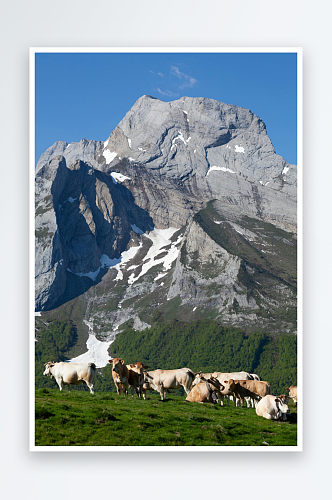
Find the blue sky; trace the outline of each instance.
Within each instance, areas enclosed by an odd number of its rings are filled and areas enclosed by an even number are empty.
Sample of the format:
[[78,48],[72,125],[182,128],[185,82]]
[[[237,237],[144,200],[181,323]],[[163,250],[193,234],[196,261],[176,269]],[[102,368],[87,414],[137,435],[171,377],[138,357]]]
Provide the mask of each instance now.
[[290,163],[297,163],[296,149],[297,143],[297,53],[140,53],[35,53],[35,153],[36,163],[42,153],[56,141],[77,142],[83,138],[105,141],[139,97],[147,93],[164,101],[172,101],[184,96],[210,98],[249,109],[265,122],[269,136],[277,153]]

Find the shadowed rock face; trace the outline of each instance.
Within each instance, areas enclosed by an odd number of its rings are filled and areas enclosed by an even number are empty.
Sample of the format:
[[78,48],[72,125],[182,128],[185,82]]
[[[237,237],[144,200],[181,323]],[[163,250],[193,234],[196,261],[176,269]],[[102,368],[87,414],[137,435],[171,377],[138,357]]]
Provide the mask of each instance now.
[[77,160],[67,168],[65,157],[59,156],[54,158],[40,169],[36,176],[36,290],[37,309],[51,308],[59,302],[66,289],[68,272],[94,279],[94,275],[101,267],[101,256],[106,255],[108,259],[116,259],[137,240],[136,234],[132,232],[131,225],[138,221],[143,231],[153,228],[153,222],[150,216],[134,204],[133,195],[123,186],[117,186],[109,175],[95,170],[81,160]]
[[[36,310],[50,310],[83,293],[91,311],[92,289],[96,317],[110,329],[133,317],[136,325],[148,325],[147,302],[164,311],[176,300],[188,320],[197,308],[214,311],[213,316],[231,324],[245,326],[250,323],[262,326],[269,318],[264,314],[270,307],[281,308],[288,303],[295,307],[296,265],[296,168],[276,154],[261,119],[248,110],[209,99],[184,97],[176,101],[165,103],[150,96],[143,96],[134,105],[105,142],[83,140],[78,143],[57,142],[42,155],[36,168]],[[107,314],[100,311],[110,299],[121,305]]]

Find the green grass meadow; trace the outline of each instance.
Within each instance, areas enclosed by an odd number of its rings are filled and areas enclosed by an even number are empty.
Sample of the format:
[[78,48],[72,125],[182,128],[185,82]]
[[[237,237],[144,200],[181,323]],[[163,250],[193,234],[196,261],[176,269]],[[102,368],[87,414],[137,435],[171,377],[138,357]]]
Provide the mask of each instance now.
[[241,446],[271,448],[269,447],[297,446],[297,415],[295,405],[290,403],[290,413],[285,421],[270,421],[256,415],[255,408],[235,408],[232,401],[229,407],[215,404],[202,404],[185,402],[185,396],[170,394],[163,403],[158,393],[148,392],[146,400],[140,400],[136,397],[119,395],[115,393],[96,393],[92,396],[89,392],[74,390],[69,392],[67,388],[61,392],[57,389],[45,388],[35,390],[35,446],[67,447],[91,446],[95,447],[124,446],[164,447],[200,446],[223,447]]

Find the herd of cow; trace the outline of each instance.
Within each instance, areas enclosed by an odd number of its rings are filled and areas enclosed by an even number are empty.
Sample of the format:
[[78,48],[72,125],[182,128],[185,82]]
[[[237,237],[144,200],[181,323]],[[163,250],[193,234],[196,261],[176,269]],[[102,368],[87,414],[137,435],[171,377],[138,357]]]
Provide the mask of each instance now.
[[[245,399],[248,407],[255,407],[257,415],[269,419],[287,419],[286,414],[290,412],[287,400],[292,399],[297,405],[297,386],[286,388],[290,395],[271,396],[270,384],[265,381],[261,381],[259,376],[242,371],[230,373],[213,372],[209,373],[195,372],[188,368],[183,368],[172,370],[162,370],[146,371],[148,367],[140,361],[127,366],[122,358],[114,358],[108,361],[112,364],[112,376],[119,396],[122,390],[126,396],[130,386],[133,397],[135,392],[139,398],[146,399],[146,390],[154,390],[160,393],[161,400],[165,400],[166,392],[183,387],[187,395],[186,401],[204,403],[211,402],[223,404],[226,397],[228,406],[230,398],[234,400],[236,406],[243,405]],[[60,362],[47,362],[45,366],[45,370],[43,374],[55,379],[61,392],[64,385],[75,385],[85,382],[92,394],[96,375],[96,367],[94,363],[83,364]]]

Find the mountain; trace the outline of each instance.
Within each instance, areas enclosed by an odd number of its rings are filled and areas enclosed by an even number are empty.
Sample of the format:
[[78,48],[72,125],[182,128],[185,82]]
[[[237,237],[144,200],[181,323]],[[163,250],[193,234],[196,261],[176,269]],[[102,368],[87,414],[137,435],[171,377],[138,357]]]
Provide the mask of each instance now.
[[198,319],[212,319],[224,325],[240,327],[247,332],[262,330],[272,334],[296,333],[297,168],[276,154],[263,121],[249,110],[210,99],[184,97],[168,104],[150,96],[142,96],[133,106],[105,142],[82,140],[78,143],[57,142],[41,156],[36,169],[36,311],[43,311],[49,317],[65,317],[81,323],[83,319],[93,325],[94,332],[101,341],[112,338],[129,321],[137,331],[150,326],[157,313],[167,319],[177,319],[187,322]]

